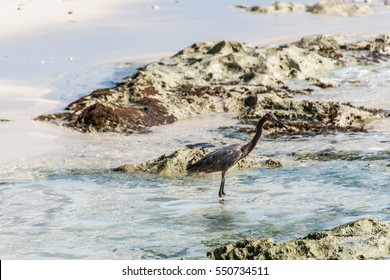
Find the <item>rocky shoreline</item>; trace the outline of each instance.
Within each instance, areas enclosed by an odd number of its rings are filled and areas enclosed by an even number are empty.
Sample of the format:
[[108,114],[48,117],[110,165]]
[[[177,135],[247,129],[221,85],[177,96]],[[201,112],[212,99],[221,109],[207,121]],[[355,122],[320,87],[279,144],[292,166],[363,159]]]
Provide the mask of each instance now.
[[[289,127],[288,132],[271,124],[266,124],[267,137],[284,134],[290,137],[294,135],[314,135],[326,132],[366,132],[366,124],[375,119],[389,117],[389,112],[381,109],[358,107],[348,103],[295,100],[294,95],[309,95],[314,90],[325,91],[329,88],[343,86],[334,83],[327,78],[333,70],[349,66],[368,64],[379,64],[389,56],[390,35],[381,35],[369,40],[353,40],[340,36],[315,35],[302,38],[296,42],[274,48],[256,48],[242,43],[222,41],[223,42],[197,43],[181,51],[175,55],[147,65],[139,69],[133,76],[126,79],[114,88],[100,89],[68,105],[67,112],[39,117],[40,120],[58,121],[81,131],[118,132],[126,133],[144,131],[153,126],[166,124],[197,114],[204,114],[212,112],[234,112],[243,124],[254,125],[265,112],[271,111]],[[187,176],[186,168],[188,164],[197,160],[211,150],[204,149],[180,149],[140,164],[127,164],[113,168],[112,171],[125,173],[144,172],[171,177]],[[339,151],[321,151],[313,153],[294,153],[285,157],[286,161],[296,164],[307,161],[352,160],[365,160],[368,156],[358,151],[351,152]],[[239,163],[238,168],[275,167],[284,166],[285,162],[278,159],[248,157]],[[254,128],[229,127],[239,133],[254,133]],[[287,85],[291,81],[304,81],[304,86],[291,88]],[[382,154],[372,159],[389,159],[388,154]]]
[[263,238],[249,237],[232,244],[227,244],[208,252],[207,256],[209,259],[222,260],[327,260],[355,260],[378,259],[390,258],[390,223],[373,218],[364,218],[348,223],[344,224],[329,230],[311,233],[304,237],[283,243],[278,243],[269,238]]
[[[380,109],[357,107],[349,103],[309,101],[298,101],[293,98],[298,95],[308,95],[314,90],[325,90],[329,88],[342,86],[327,79],[334,70],[357,65],[375,64],[387,59],[390,52],[390,35],[381,35],[369,40],[355,40],[342,36],[312,35],[298,41],[272,48],[261,48],[250,46],[244,43],[226,41],[196,43],[172,56],[147,65],[139,69],[133,76],[126,79],[113,88],[100,89],[69,104],[63,113],[38,116],[36,120],[53,122],[65,125],[83,132],[118,132],[123,133],[142,132],[154,126],[169,124],[192,115],[212,113],[234,112],[243,123],[253,123],[267,111],[273,111],[277,117],[286,122],[291,129],[291,134],[304,134],[310,132],[321,133],[327,131],[364,131],[367,123],[374,119],[389,116],[389,113]],[[287,83],[296,82],[297,86],[292,89]],[[344,81],[354,83],[359,81]]]

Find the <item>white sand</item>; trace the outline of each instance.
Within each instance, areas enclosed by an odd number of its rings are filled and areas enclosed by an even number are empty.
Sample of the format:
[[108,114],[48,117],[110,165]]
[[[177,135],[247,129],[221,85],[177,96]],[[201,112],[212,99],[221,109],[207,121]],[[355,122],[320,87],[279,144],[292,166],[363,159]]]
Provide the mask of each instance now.
[[96,19],[114,12],[122,3],[129,2],[129,0],[42,0],[4,0],[0,2],[0,26],[3,26],[0,30],[0,37],[5,35],[26,34],[30,31],[36,29],[51,26],[62,27],[71,24],[81,24],[86,21]]
[[[61,105],[60,101],[44,98],[52,89],[44,85],[40,86],[28,84],[21,78],[16,80],[0,80],[0,119],[7,119],[12,121],[1,123],[0,130],[0,172],[4,164],[17,161],[21,163],[31,158],[65,149],[64,145],[58,145],[57,140],[70,133],[77,137],[77,132],[68,131],[64,128],[58,127],[48,124],[31,121],[33,118],[45,112],[56,109]],[[81,29],[87,22],[111,15],[120,8],[120,4],[138,1],[135,0],[14,0],[1,0],[0,6],[0,41],[10,41],[25,36],[31,36],[36,33],[50,29],[59,30],[71,26],[75,29]],[[21,45],[19,51],[23,50],[26,46]],[[44,61],[37,61],[36,64],[44,64]],[[21,62],[17,67],[24,67]],[[45,54],[45,49],[39,51]],[[22,60],[27,58],[15,57]],[[8,56],[7,53],[1,55]]]
[[[139,1],[141,0],[101,0],[97,1],[93,0],[0,0],[0,40],[11,40],[25,36],[33,36],[41,30],[45,30],[49,29],[60,30],[70,25],[76,30],[82,28],[87,23],[92,20],[97,20],[102,17],[109,16],[119,9],[121,4]],[[39,86],[27,84],[22,78],[10,81],[0,78],[0,119],[21,120],[29,120],[45,112],[59,107],[61,103],[54,100],[45,99],[43,96],[49,93],[51,89],[41,85]],[[38,58],[35,64],[42,64],[42,68],[47,61]],[[65,59],[70,61],[74,58],[70,56]],[[25,46],[21,45],[19,49],[23,50]],[[41,53],[45,53],[45,50],[37,50]],[[7,53],[3,53],[4,57],[7,59]],[[18,57],[16,59],[26,59],[28,58]],[[23,67],[22,63],[15,67]]]

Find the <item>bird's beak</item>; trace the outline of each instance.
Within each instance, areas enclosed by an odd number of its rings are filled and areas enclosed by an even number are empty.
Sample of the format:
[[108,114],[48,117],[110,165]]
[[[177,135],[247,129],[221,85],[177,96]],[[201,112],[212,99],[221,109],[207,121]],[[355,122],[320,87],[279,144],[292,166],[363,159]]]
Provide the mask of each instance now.
[[279,125],[280,126],[286,129],[288,129],[282,122],[278,120],[276,116],[271,112],[269,112],[268,115],[269,116],[271,121],[273,121]]
[[286,129],[289,129],[285,126],[287,125],[284,125],[281,121],[277,120],[274,120],[277,124]]

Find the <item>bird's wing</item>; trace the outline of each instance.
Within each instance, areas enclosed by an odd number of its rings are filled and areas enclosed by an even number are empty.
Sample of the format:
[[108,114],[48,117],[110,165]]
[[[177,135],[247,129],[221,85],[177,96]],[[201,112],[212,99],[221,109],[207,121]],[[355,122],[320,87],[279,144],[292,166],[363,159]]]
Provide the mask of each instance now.
[[208,173],[210,172],[225,171],[234,165],[240,158],[242,154],[241,147],[239,144],[236,144],[216,150],[208,154],[201,159],[195,163],[188,166],[187,170],[191,172],[204,172]]

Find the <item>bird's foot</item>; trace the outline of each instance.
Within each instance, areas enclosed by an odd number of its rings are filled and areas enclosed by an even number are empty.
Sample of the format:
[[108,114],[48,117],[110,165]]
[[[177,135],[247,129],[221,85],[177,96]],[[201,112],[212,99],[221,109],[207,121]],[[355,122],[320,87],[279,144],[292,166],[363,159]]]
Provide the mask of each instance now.
[[225,195],[227,195],[222,191],[219,192],[219,197],[221,198]]

